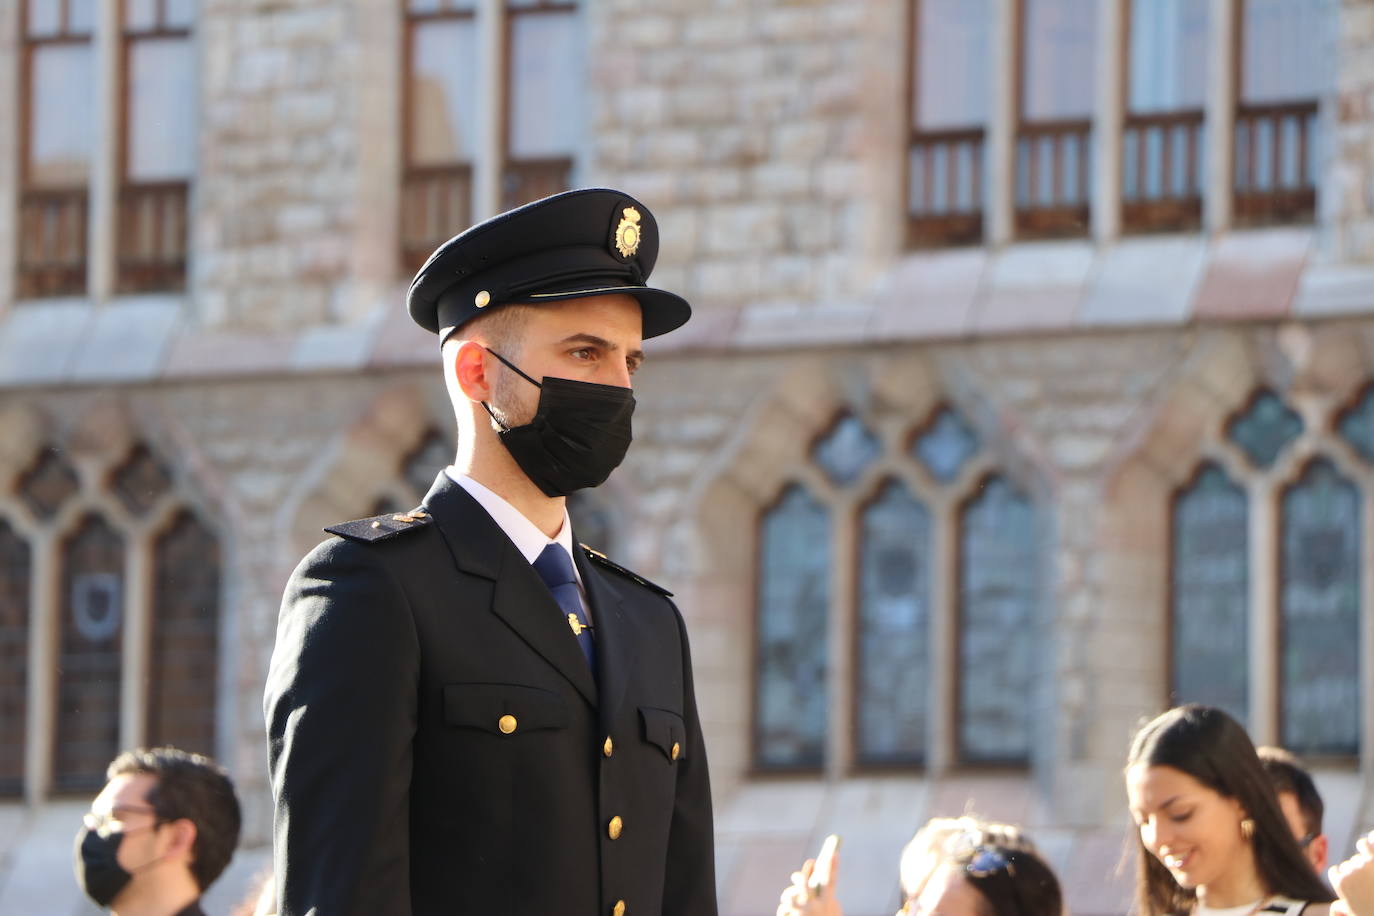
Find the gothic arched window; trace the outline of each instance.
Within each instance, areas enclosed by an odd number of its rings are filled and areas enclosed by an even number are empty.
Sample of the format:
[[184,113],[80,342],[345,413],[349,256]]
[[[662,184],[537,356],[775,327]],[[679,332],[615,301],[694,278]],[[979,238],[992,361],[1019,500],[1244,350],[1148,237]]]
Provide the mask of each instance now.
[[1204,464],[1189,484],[1179,492],[1174,503],[1171,590],[1171,697],[1177,703],[1196,702],[1221,707],[1245,724],[1248,719],[1248,591],[1249,583],[1247,498],[1243,489],[1231,481],[1217,464]]
[[800,485],[792,484],[763,518],[761,528],[759,597],[756,635],[757,685],[755,725],[756,761],[763,768],[818,768],[824,763],[828,718],[828,619],[831,593],[829,512]]
[[104,769],[119,750],[120,728],[125,568],[124,544],[120,536],[100,515],[87,515],[64,544],[60,582],[62,591],[59,662],[57,722],[54,744],[54,784],[58,791],[94,791],[104,783]]
[[856,756],[865,763],[921,763],[925,760],[929,688],[930,559],[932,551],[929,513],[901,482],[889,479],[861,514],[856,684]]
[[29,593],[31,570],[31,552],[27,543],[4,519],[0,517],[0,796],[22,794],[26,748],[28,652],[30,630]]
[[1037,609],[1040,600],[1038,537],[1033,509],[1028,499],[1003,477],[995,476],[985,480],[980,493],[963,508],[960,533],[959,644],[959,749],[964,761],[1023,763],[1029,759],[1033,671],[1040,635]]
[[1296,753],[1353,755],[1358,754],[1361,716],[1360,674],[1361,500],[1358,489],[1328,460],[1321,457],[1309,463],[1301,477],[1282,497],[1280,610],[1281,622],[1281,742]]
[[214,534],[189,512],[182,510],[154,544],[154,584],[147,714],[147,744],[174,746],[207,755],[214,754],[218,646],[220,575],[220,549]]

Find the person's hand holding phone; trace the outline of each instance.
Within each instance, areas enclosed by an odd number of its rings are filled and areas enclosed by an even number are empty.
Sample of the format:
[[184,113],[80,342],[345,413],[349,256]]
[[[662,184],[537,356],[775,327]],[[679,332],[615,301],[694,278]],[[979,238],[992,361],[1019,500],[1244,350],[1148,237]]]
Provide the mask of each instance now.
[[832,834],[826,838],[816,858],[806,860],[801,869],[791,875],[792,883],[781,893],[777,916],[844,916],[835,892],[838,875],[838,852],[840,844],[840,836]]

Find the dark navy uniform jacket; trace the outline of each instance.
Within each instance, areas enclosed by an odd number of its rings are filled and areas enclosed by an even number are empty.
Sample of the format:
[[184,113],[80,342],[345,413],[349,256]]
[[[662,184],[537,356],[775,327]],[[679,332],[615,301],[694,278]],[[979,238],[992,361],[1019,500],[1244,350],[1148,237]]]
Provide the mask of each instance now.
[[419,511],[344,524],[304,559],[286,586],[265,696],[272,788],[276,804],[274,858],[282,916],[470,915],[711,916],[716,913],[711,799],[683,621],[667,592],[589,551],[575,557],[592,611],[599,672],[594,677],[563,614],[539,576],[477,502],[442,472]]

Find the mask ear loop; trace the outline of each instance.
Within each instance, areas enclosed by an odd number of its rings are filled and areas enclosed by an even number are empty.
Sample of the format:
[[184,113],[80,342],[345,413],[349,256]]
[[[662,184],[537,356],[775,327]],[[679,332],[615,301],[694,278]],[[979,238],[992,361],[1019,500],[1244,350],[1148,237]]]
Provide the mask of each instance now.
[[[521,377],[542,390],[542,385],[498,353],[478,343],[483,349]],[[480,402],[491,418],[503,433],[510,431],[510,427],[505,424],[495,413],[487,401]]]

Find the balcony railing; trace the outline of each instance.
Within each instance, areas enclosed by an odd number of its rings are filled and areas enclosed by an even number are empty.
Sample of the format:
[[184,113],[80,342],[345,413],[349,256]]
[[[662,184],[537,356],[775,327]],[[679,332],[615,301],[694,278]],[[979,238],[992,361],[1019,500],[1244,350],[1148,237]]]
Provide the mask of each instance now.
[[980,128],[936,132],[924,131],[912,134],[908,168],[908,244],[915,247],[925,247],[979,243],[983,237],[983,184],[984,130]]
[[85,292],[87,280],[88,196],[86,188],[51,190],[30,190],[22,192],[19,208],[19,254],[17,268],[17,295],[22,298],[80,295]]
[[1204,113],[1200,109],[1152,114],[1133,114],[1126,118],[1122,149],[1122,219],[1125,230],[1143,232],[1196,230],[1201,224],[1203,176],[1205,172]]
[[402,192],[401,233],[402,260],[407,270],[416,271],[440,244],[468,227],[472,222],[472,174],[468,164],[432,167],[412,167],[405,175]]
[[1234,221],[1237,226],[1252,226],[1285,223],[1312,222],[1315,212],[1315,171],[1314,140],[1317,129],[1317,102],[1308,101],[1284,104],[1259,106],[1241,105],[1237,112],[1235,128]]
[[121,293],[179,291],[186,289],[189,185],[185,180],[124,185],[120,192],[118,215],[116,290]]
[[509,160],[502,175],[502,209],[509,209],[568,189],[571,180],[572,162],[566,158],[549,158],[545,159]]
[[1017,134],[1015,181],[1015,224],[1018,237],[1047,237],[1085,235],[1089,227],[1089,202],[1091,191],[1091,122],[1087,120],[1023,123]]

